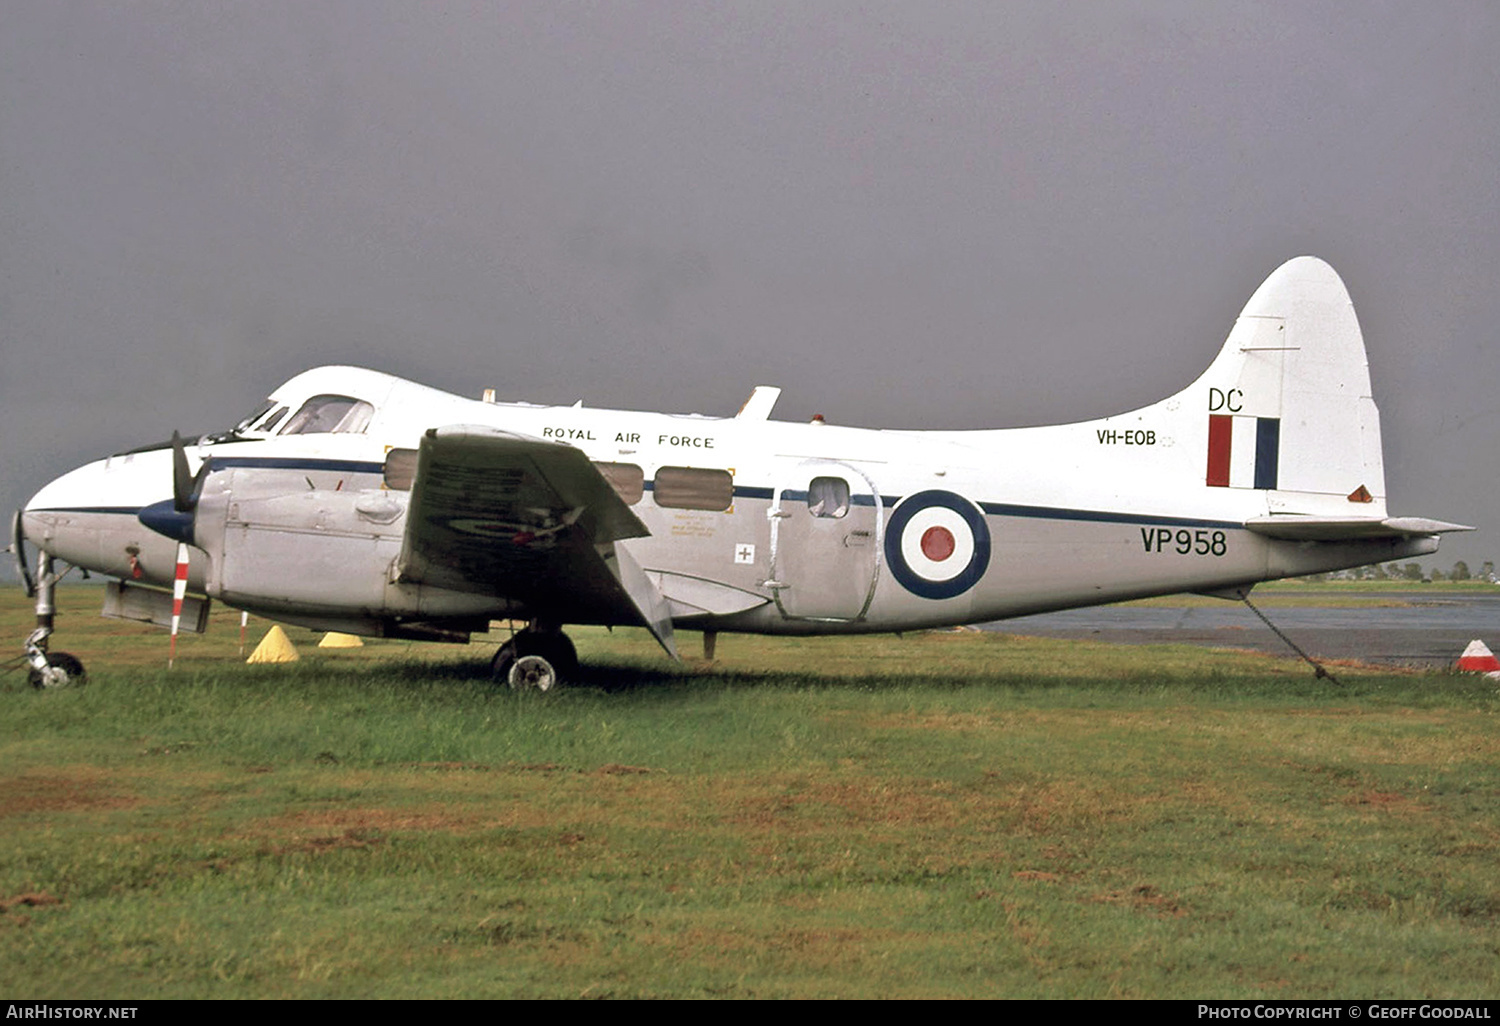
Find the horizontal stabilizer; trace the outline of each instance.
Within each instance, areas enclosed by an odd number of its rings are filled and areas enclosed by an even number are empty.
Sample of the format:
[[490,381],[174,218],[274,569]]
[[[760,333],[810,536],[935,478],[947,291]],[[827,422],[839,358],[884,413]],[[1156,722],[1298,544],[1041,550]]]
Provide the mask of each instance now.
[[1272,515],[1248,519],[1245,525],[1249,531],[1275,539],[1299,541],[1333,541],[1430,536],[1450,532],[1473,531],[1473,527],[1422,518],[1336,517],[1289,515]]

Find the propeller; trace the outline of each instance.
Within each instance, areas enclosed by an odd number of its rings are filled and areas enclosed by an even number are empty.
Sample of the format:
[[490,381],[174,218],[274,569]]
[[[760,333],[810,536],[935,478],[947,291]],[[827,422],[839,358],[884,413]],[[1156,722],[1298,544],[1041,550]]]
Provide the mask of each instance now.
[[174,429],[171,442],[173,457],[173,509],[179,516],[175,518],[178,531],[170,536],[178,539],[173,590],[173,603],[168,668],[173,667],[189,569],[189,542],[192,538],[195,512],[204,482],[210,469],[210,461],[204,460],[196,474],[190,472],[184,440]]
[[191,513],[196,507],[204,480],[209,470],[209,461],[205,460],[195,475],[190,472],[184,440],[174,429],[171,442],[173,457],[173,506],[178,513]]
[[173,667],[189,570],[189,547],[194,541],[195,515],[203,484],[210,470],[211,462],[205,459],[196,474],[191,473],[187,457],[185,440],[175,430],[171,438],[173,495],[171,499],[153,503],[139,510],[137,518],[146,527],[177,542],[172,608],[171,631],[168,666]]
[[208,476],[208,459],[203,460],[195,475],[187,469],[187,445],[175,430],[172,434],[172,510],[183,515],[177,520],[181,528],[177,535],[177,573],[172,574],[172,643],[166,654],[166,669],[170,669],[177,658],[177,631],[183,617],[183,599],[187,593],[187,541],[192,540],[193,515],[198,507],[198,497],[202,492],[202,484]]
[[194,513],[200,497],[203,484],[210,470],[211,462],[205,459],[196,474],[191,473],[187,457],[185,440],[175,430],[171,438],[173,490],[172,498],[143,507],[136,515],[143,525],[164,536],[181,543],[193,543]]

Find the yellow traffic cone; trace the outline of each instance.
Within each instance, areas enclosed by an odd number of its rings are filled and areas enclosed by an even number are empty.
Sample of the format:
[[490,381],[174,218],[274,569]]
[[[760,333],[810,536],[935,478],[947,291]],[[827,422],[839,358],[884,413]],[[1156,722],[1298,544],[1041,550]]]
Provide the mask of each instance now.
[[281,626],[273,625],[261,642],[247,659],[246,663],[280,663],[297,661],[300,657]]
[[347,648],[362,647],[363,643],[359,637],[351,634],[336,632],[327,632],[319,643],[319,648]]

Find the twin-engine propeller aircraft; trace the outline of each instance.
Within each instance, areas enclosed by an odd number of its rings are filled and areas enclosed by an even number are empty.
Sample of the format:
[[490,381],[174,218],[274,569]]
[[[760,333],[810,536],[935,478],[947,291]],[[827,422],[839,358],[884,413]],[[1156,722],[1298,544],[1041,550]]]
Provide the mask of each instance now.
[[[564,624],[642,625],[675,657],[674,626],[717,631],[796,634],[887,632],[979,622],[1160,594],[1198,591],[1241,598],[1255,582],[1428,554],[1455,524],[1387,516],[1380,429],[1360,330],[1344,284],[1325,262],[1305,256],[1283,265],[1254,293],[1207,372],[1179,394],[1137,411],[1077,424],[1004,430],[886,431],[768,420],[780,390],[759,386],[733,419],[470,400],[370,370],[326,366],[294,376],[233,430],[124,452],[75,470],[46,485],[16,516],[14,551],[37,604],[38,626],[26,645],[35,684],[58,687],[83,675],[75,657],[47,651],[58,570],[66,564],[110,577],[105,613],[165,622],[174,606],[171,585],[260,615],[318,630],[462,642],[500,617],[529,622],[495,655],[494,674],[514,686],[550,687],[577,666]],[[207,601],[187,599],[187,619],[202,621]],[[40,550],[34,577],[25,555],[27,540]]]

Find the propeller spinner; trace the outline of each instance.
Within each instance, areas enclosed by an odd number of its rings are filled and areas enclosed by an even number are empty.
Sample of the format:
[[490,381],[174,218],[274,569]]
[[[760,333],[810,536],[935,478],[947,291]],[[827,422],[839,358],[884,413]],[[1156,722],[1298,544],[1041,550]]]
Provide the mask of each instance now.
[[206,459],[194,475],[189,466],[184,439],[174,430],[171,442],[173,457],[173,497],[144,507],[138,512],[137,517],[143,525],[159,534],[181,543],[192,544],[196,509],[203,484],[211,464]]

